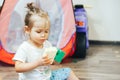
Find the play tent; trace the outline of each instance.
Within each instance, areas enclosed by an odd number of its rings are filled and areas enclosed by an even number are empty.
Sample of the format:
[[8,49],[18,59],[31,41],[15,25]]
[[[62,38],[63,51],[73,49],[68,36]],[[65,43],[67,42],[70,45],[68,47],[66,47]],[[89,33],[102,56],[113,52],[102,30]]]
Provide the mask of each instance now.
[[24,19],[26,12],[26,8],[25,8],[27,3],[30,2],[34,2],[40,7],[44,10],[47,11],[50,17],[51,25],[50,31],[50,35],[48,40],[54,45],[52,46],[56,46],[61,49],[65,52],[65,57],[63,58],[69,57],[67,56],[72,56],[74,52],[74,47],[73,47],[75,43],[75,24],[73,10],[72,5],[72,1],[70,0],[5,0],[4,4],[2,8],[2,10],[0,14],[0,40],[1,42],[0,47],[1,45],[0,52],[0,61],[2,61],[9,64],[14,64],[14,62],[12,60],[13,57],[16,51],[16,50],[21,43],[25,40],[24,34],[22,31],[24,24]]

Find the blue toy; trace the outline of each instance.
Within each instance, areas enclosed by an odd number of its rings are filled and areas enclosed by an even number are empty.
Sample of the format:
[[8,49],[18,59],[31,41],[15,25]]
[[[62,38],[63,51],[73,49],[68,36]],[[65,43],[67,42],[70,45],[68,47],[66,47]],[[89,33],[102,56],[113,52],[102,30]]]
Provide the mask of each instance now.
[[88,21],[86,12],[83,5],[75,5],[74,11],[76,26],[76,50],[74,55],[73,56],[73,57],[84,58],[86,57],[86,50],[89,46],[88,37]]

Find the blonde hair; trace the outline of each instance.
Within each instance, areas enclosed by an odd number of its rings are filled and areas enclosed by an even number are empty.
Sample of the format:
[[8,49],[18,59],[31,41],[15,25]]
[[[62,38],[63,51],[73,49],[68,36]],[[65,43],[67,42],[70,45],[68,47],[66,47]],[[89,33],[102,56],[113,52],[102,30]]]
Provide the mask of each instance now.
[[35,5],[32,1],[31,3],[28,3],[27,6],[28,10],[26,15],[25,18],[25,25],[29,27],[30,28],[32,28],[31,24],[32,25],[33,24],[33,20],[30,18],[34,15],[36,15],[40,17],[41,18],[45,18],[48,23],[49,21],[49,17],[47,13],[38,7],[36,6]]

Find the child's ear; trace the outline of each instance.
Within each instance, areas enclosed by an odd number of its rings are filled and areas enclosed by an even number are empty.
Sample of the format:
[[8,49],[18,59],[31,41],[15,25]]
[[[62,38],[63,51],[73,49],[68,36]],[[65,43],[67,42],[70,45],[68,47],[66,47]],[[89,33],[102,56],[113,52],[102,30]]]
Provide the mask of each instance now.
[[24,32],[28,34],[30,31],[29,27],[28,26],[24,26]]

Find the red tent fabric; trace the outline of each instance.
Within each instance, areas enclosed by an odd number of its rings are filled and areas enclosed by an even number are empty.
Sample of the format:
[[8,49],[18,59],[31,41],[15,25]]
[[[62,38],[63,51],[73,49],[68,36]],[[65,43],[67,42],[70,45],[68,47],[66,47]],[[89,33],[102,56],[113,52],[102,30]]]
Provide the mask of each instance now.
[[22,33],[22,28],[24,25],[24,18],[26,10],[25,7],[28,2],[34,2],[44,10],[47,11],[50,17],[51,23],[50,35],[49,40],[54,46],[56,46],[64,51],[66,54],[64,58],[69,57],[67,56],[72,56],[74,52],[75,34],[75,24],[73,11],[72,4],[71,0],[36,0],[12,0],[12,3],[11,0],[5,0],[5,3],[3,7],[2,11],[0,15],[0,39],[2,44],[2,48],[0,50],[0,60],[6,63],[10,64],[14,64],[13,60],[12,62],[12,58],[14,55],[16,50],[21,43],[23,40],[24,42],[24,37]]

